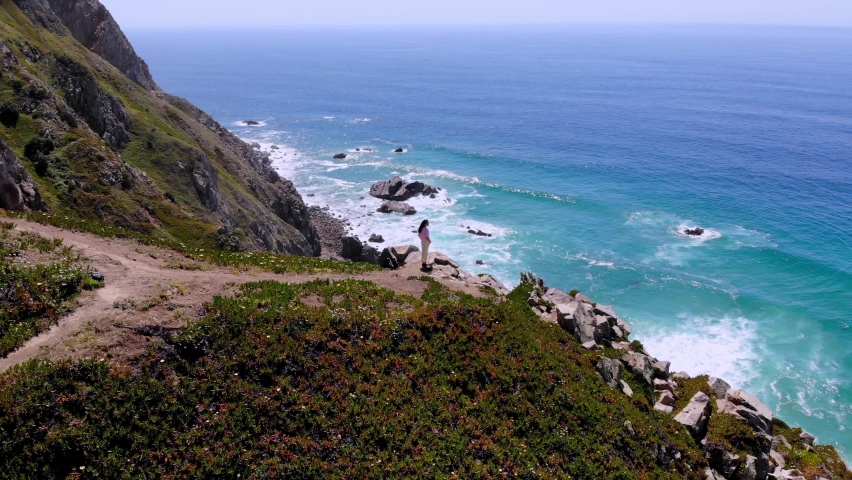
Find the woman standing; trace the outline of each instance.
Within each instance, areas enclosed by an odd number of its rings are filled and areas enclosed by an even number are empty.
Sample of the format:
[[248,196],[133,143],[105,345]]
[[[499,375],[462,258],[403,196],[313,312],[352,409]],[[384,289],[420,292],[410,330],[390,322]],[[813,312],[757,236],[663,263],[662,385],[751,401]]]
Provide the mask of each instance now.
[[418,230],[418,234],[421,241],[421,246],[422,270],[429,270],[429,266],[427,265],[428,259],[428,252],[431,242],[430,234],[428,227],[429,223],[428,219],[422,221]]

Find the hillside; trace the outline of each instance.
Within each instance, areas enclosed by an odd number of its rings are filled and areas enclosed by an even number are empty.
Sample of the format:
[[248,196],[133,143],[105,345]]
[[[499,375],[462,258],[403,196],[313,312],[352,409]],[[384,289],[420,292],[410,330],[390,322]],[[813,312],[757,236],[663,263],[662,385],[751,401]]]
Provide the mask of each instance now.
[[305,205],[291,182],[278,176],[264,154],[244,143],[191,103],[161,91],[107,10],[96,0],[3,0],[0,5],[0,209],[39,210],[103,222],[155,237],[198,246],[319,256],[321,247]]

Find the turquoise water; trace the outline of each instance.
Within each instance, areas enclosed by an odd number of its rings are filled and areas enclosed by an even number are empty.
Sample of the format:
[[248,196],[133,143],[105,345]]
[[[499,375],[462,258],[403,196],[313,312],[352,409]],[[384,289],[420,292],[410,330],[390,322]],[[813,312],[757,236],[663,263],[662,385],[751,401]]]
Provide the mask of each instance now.
[[[839,447],[848,458],[852,437],[846,426],[852,418],[852,335],[848,313],[852,303],[852,211],[852,31],[827,29],[683,28],[302,29],[257,31],[138,31],[129,34],[163,89],[191,100],[241,136],[273,149],[274,164],[295,183],[309,204],[326,205],[350,219],[362,240],[377,232],[393,243],[414,243],[413,227],[424,217],[431,218],[434,247],[456,258],[465,269],[517,283],[519,271],[534,270],[556,288],[583,290],[598,302],[612,304],[634,327],[634,333],[656,357],[670,360],[676,370],[717,375],[757,395],[782,418]],[[413,217],[372,214],[380,202],[365,195],[371,183],[397,174],[444,188],[439,198],[412,201],[420,213]],[[689,238],[678,232],[696,224],[707,229],[701,238]],[[492,238],[471,238],[468,227],[492,233]],[[243,119],[261,120],[259,128],[239,125]],[[349,152],[347,160],[331,160],[336,152]]]

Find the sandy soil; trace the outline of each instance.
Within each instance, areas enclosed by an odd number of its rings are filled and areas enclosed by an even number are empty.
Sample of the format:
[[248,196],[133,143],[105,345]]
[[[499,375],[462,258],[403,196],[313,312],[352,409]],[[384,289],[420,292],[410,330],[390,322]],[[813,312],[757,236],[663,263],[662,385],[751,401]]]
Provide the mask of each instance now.
[[[105,275],[105,287],[96,291],[84,292],[77,300],[77,308],[50,330],[30,340],[20,348],[0,360],[0,373],[31,358],[101,358],[114,362],[122,362],[143,352],[159,340],[137,334],[130,327],[146,326],[183,327],[192,318],[204,314],[202,306],[216,295],[232,295],[242,283],[264,280],[297,283],[318,279],[342,280],[348,278],[365,279],[397,292],[421,297],[427,283],[407,278],[426,275],[419,269],[419,257],[396,271],[387,270],[359,275],[331,274],[306,275],[294,274],[278,274],[257,270],[239,272],[208,265],[208,271],[188,271],[166,267],[183,256],[172,251],[140,244],[134,240],[107,239],[21,220],[13,219],[17,230],[36,232],[45,237],[62,239],[64,244],[80,252],[89,266]],[[446,267],[439,267],[432,273],[434,277],[451,288],[477,296],[483,296],[478,286],[471,282],[462,282],[447,275]]]

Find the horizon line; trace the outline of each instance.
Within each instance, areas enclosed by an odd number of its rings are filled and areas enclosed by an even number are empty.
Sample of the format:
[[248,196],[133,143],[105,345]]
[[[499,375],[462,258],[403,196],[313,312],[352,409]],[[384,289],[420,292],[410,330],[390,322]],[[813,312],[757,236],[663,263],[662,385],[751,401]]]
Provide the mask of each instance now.
[[642,22],[560,22],[556,23],[382,23],[370,24],[366,23],[346,24],[319,23],[265,24],[246,23],[242,24],[196,24],[136,25],[122,26],[121,29],[148,29],[152,30],[185,29],[242,28],[262,28],[266,29],[283,28],[413,28],[476,28],[535,27],[685,27],[696,27],[779,28],[824,29],[837,30],[852,30],[852,25],[808,24],[778,23],[734,23],[708,22],[704,23]]

